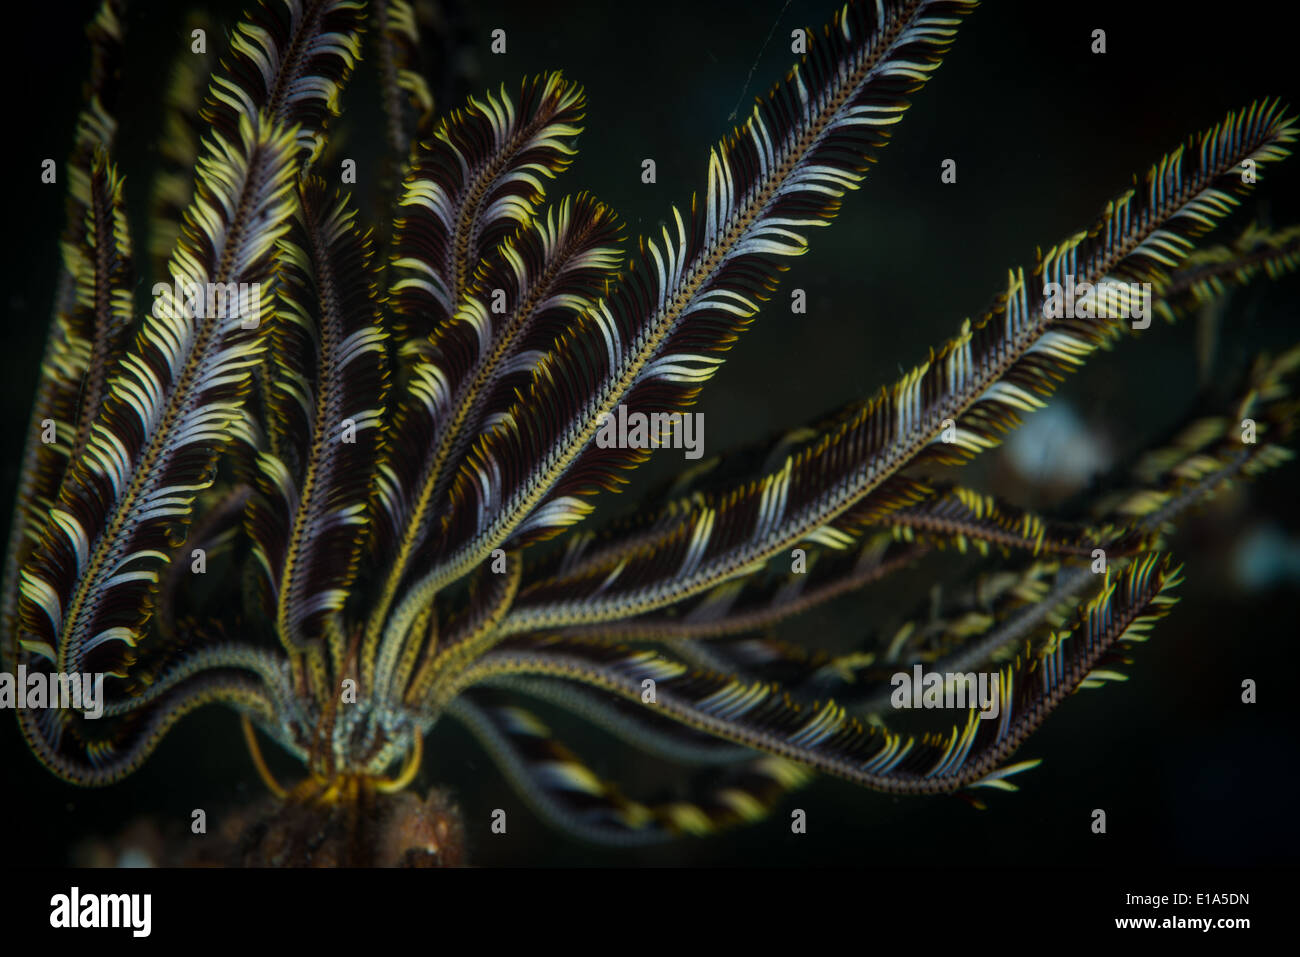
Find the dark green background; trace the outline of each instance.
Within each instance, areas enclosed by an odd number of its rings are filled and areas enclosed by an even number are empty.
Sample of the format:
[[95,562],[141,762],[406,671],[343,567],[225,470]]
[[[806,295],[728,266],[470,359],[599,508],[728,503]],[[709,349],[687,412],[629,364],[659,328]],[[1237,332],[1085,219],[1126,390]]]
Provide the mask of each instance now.
[[[1011,267],[1091,221],[1106,200],[1181,138],[1262,95],[1297,98],[1289,12],[1252,4],[1224,17],[1222,4],[1112,3],[987,3],[963,26],[957,45],[835,225],[812,235],[812,252],[793,265],[774,301],[738,346],[701,401],[709,454],[879,389],[985,306]],[[1029,863],[1242,865],[1296,860],[1294,688],[1295,585],[1246,594],[1227,579],[1228,556],[1244,529],[1271,523],[1296,543],[1295,468],[1248,486],[1180,531],[1173,550],[1188,565],[1182,602],[1138,656],[1127,685],[1086,693],[1067,703],[1019,755],[1046,759],[1014,795],[990,792],[983,813],[953,799],[895,799],[826,779],[795,796],[768,823],[733,834],[634,852],[591,849],[550,831],[525,809],[484,756],[450,723],[434,730],[421,783],[452,786],[465,807],[475,862],[486,864],[620,863],[920,866]],[[703,187],[707,149],[791,63],[790,30],[823,25],[834,8],[817,2],[699,2],[684,3],[477,3],[469,14],[472,89],[516,84],[522,75],[556,67],[586,87],[589,108],[579,158],[552,193],[590,189],[621,212],[631,236],[658,231],[670,208]],[[1,350],[0,499],[6,520],[52,299],[64,191],[38,183],[42,158],[66,158],[88,60],[81,27],[92,3],[37,4],[14,16],[6,57],[8,189],[3,274],[5,348]],[[60,865],[82,839],[116,832],[137,814],[175,821],[200,806],[212,813],[261,793],[230,712],[208,708],[177,726],[142,771],[109,790],[84,791],[59,783],[28,754],[11,719],[0,715],[1,807],[9,826],[0,861]],[[1060,391],[1086,423],[1120,452],[1133,452],[1174,423],[1198,393],[1193,328],[1159,328],[1092,363]],[[145,194],[163,86],[171,58],[189,43],[179,32],[183,4],[133,3],[119,157],[136,210]],[[1224,331],[1215,369],[1227,375],[1259,348],[1300,339],[1295,279],[1239,296]],[[889,624],[947,570],[923,565],[905,594],[893,585],[846,599],[785,631],[789,636],[866,635]],[[1284,225],[1300,220],[1300,159],[1270,170],[1244,212]],[[359,85],[347,117],[363,179],[378,150],[375,103]],[[594,739],[592,757],[601,768],[637,770],[637,759]],[[1247,708],[1237,697],[1243,677],[1259,681],[1261,703]],[[509,812],[509,835],[491,837],[488,814],[498,806]],[[784,304],[796,286],[808,291],[808,314],[792,316]],[[794,837],[786,822],[792,806],[808,811],[808,834]],[[634,489],[681,464],[665,452]],[[996,452],[973,467],[967,481],[998,475]],[[488,54],[488,32],[507,29],[509,54]],[[996,487],[1031,506],[1048,504],[1034,489]],[[1091,809],[1107,809],[1109,834],[1089,833]],[[657,185],[640,183],[640,163],[649,156],[659,165]],[[1091,30],[1107,30],[1109,53],[1089,53]],[[958,184],[940,184],[939,163],[957,160]]]

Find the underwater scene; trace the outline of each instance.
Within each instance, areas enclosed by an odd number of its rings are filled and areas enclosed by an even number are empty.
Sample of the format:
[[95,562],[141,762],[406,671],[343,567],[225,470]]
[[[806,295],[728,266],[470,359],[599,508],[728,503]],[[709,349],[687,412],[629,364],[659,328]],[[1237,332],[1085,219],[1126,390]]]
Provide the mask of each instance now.
[[1267,11],[1214,20],[1153,5],[890,0],[623,4],[434,0],[98,0],[14,11],[18,49],[4,59],[12,102],[0,474],[7,529],[0,651],[0,742],[9,861],[42,867],[217,866],[1121,867],[1151,862],[1217,868],[1293,864],[1300,849],[1287,660],[1299,595],[1300,169],[1293,42]]

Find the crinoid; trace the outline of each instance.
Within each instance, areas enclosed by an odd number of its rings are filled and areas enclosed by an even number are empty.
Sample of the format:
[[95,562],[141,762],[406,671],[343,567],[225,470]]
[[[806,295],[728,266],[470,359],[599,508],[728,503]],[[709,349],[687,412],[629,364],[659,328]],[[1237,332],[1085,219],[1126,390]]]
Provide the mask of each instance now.
[[[807,329],[808,352],[779,359],[791,375],[810,376],[835,341],[783,274],[848,204],[975,11],[970,0],[900,0],[848,4],[823,28],[788,35],[800,62],[707,157],[697,194],[631,245],[616,213],[589,193],[555,194],[587,114],[584,91],[566,75],[545,71],[449,108],[434,97],[417,3],[265,0],[244,15],[219,59],[186,48],[173,74],[143,247],[119,165],[125,0],[104,0],[90,29],[93,66],[70,160],[42,168],[68,190],[60,283],[22,464],[3,595],[4,670],[35,686],[103,675],[94,704],[29,699],[16,715],[29,748],[58,777],[78,785],[110,785],[135,772],[179,719],[209,702],[236,710],[273,800],[229,817],[219,859],[236,863],[457,863],[471,844],[514,832],[509,808],[471,805],[464,820],[442,789],[412,793],[450,722],[470,732],[536,815],[589,843],[632,846],[724,831],[786,808],[794,820],[764,825],[799,835],[816,811],[787,797],[819,773],[897,796],[1012,791],[1039,759],[1021,746],[1074,692],[1123,679],[1118,668],[1173,608],[1186,573],[1168,545],[1177,523],[1225,489],[1284,464],[1298,408],[1291,391],[1300,347],[1261,350],[1180,426],[1158,417],[1122,450],[1133,460],[1036,512],[955,469],[991,452],[1101,350],[1128,350],[1249,287],[1285,277],[1300,263],[1300,230],[1244,219],[1227,238],[1205,239],[1288,155],[1297,125],[1277,99],[1246,100],[1161,156],[1087,222],[1010,271],[992,302],[893,383],[797,426],[764,415],[740,440],[700,418],[709,382],[763,308]],[[343,92],[371,62],[384,108],[384,160],[347,138],[377,114]],[[858,302],[875,349],[901,361],[891,310]],[[306,768],[300,782],[283,787],[260,752],[259,733]],[[665,482],[612,497],[649,460]],[[955,183],[958,161],[936,154],[929,168],[938,187]],[[630,174],[657,186],[665,168],[638,156]],[[817,617],[838,598],[857,603],[852,617]],[[815,639],[828,620],[857,633]],[[1224,695],[1252,694],[1231,674]],[[521,42],[498,29],[484,46]],[[620,744],[600,752],[588,730]]]

